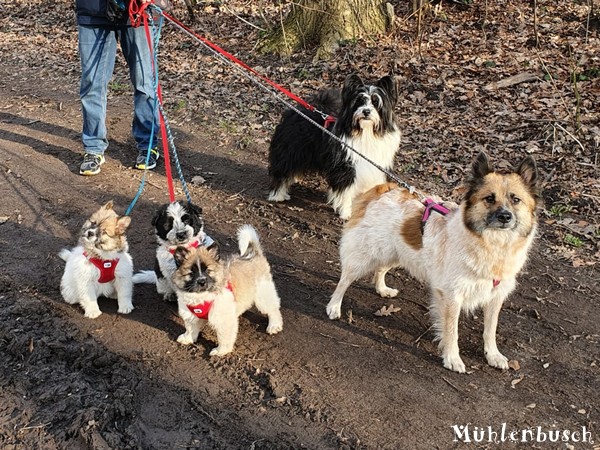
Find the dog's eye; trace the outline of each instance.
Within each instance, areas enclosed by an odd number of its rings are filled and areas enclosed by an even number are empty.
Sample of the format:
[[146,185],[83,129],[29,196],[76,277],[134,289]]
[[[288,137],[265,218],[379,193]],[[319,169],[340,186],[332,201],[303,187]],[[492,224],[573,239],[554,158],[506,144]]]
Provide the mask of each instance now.
[[489,204],[494,204],[495,202],[495,194],[490,194],[484,198],[484,201]]
[[376,108],[380,108],[382,103],[382,100],[380,96],[376,94],[371,97],[371,101],[374,107]]
[[514,195],[511,195],[512,202],[515,204],[517,204],[521,202],[521,199],[513,194]]
[[181,221],[184,222],[188,222],[189,220],[189,216],[188,214],[184,214],[183,216],[182,214]]
[[200,265],[200,269],[202,273],[205,273],[208,267],[206,264],[202,263]]

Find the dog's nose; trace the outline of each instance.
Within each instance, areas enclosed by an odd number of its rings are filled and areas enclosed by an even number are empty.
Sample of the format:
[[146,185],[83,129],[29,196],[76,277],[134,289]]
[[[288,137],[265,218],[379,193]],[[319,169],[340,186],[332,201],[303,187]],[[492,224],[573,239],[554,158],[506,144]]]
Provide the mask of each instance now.
[[370,109],[364,109],[363,111],[363,115],[366,117],[368,117],[370,115],[371,111]]
[[177,240],[183,240],[187,238],[187,233],[185,232],[180,232],[176,233]]
[[197,279],[197,284],[201,287],[205,287],[207,283],[207,282],[206,278],[202,277]]
[[88,230],[86,234],[87,239],[88,238],[92,238],[95,234],[93,230]]
[[504,210],[500,210],[502,211],[498,211],[496,215],[498,220],[502,223],[504,224],[509,223],[512,219],[512,213],[508,211]]

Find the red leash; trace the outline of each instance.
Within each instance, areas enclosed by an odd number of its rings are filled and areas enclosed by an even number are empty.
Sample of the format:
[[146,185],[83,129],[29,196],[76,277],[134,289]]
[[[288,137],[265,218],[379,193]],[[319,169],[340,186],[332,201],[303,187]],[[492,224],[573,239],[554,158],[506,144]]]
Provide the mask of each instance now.
[[250,72],[264,81],[268,84],[295,101],[310,111],[320,112],[325,120],[326,125],[330,125],[331,123],[335,122],[335,118],[331,115],[327,115],[321,112],[301,98],[291,92],[258,72],[236,57],[210,41],[196,33],[181,22],[163,11],[161,13],[164,17],[195,37],[209,47],[226,58]]
[[235,63],[257,76],[270,85],[313,112],[315,108],[302,99],[291,92],[259,73],[248,65],[231,54],[205,38],[199,35],[186,26],[181,22],[163,11],[162,14],[163,16],[188,32],[211,48]]

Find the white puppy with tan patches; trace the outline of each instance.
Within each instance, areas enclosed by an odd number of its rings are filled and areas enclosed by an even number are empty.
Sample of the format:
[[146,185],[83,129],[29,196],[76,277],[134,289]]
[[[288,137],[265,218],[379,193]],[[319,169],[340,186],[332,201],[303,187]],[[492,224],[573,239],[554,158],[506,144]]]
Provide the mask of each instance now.
[[237,338],[239,322],[238,317],[253,306],[261,313],[268,316],[267,334],[276,334],[282,330],[283,322],[280,310],[280,300],[273,281],[268,262],[264,255],[255,229],[249,225],[243,225],[238,232],[239,254],[233,255],[225,259],[220,258],[217,246],[192,248],[178,247],[175,253],[177,269],[172,278],[177,294],[179,313],[185,324],[185,332],[178,337],[177,341],[185,346],[195,342],[204,323],[208,323],[215,331],[217,335],[218,346],[211,350],[210,356],[223,356],[232,351]]
[[84,310],[84,316],[88,318],[96,318],[101,315],[97,300],[101,296],[118,299],[118,313],[129,314],[134,308],[132,302],[132,284],[133,264],[132,259],[128,252],[128,245],[125,233],[130,224],[130,216],[119,217],[114,211],[111,200],[94,213],[84,224],[80,234],[79,245],[71,250],[64,249],[59,252],[59,256],[67,263],[61,281],[61,294],[66,302],[72,304],[79,303]]

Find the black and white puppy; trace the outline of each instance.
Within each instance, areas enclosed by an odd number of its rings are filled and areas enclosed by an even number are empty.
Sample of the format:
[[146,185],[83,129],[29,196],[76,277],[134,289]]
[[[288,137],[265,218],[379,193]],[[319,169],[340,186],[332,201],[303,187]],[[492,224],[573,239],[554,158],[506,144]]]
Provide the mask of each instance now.
[[[269,174],[271,178],[271,188],[268,198],[272,202],[290,200],[289,189],[292,184],[309,173],[318,173],[325,177],[329,185],[328,201],[343,220],[349,218],[352,208],[352,202],[355,197],[377,185],[386,182],[386,174],[348,148],[352,148],[385,169],[390,169],[393,165],[395,155],[399,147],[401,134],[394,120],[394,110],[397,100],[397,89],[392,76],[384,76],[372,85],[364,84],[358,75],[352,74],[346,78],[342,91],[332,89],[319,92],[312,100],[312,105],[318,110],[336,119],[331,132],[341,140],[334,139],[291,109],[284,112],[272,138],[269,153]],[[331,118],[324,118],[319,112],[300,107],[300,111],[320,125],[327,127]]]
[[200,246],[210,246],[215,242],[204,233],[204,223],[201,215],[203,210],[198,206],[188,202],[176,201],[161,206],[152,220],[158,244],[154,270],[146,270],[136,273],[133,277],[134,284],[145,283],[156,284],[157,291],[166,300],[176,301],[175,292],[171,279],[176,269],[174,254],[177,247],[196,248]]

